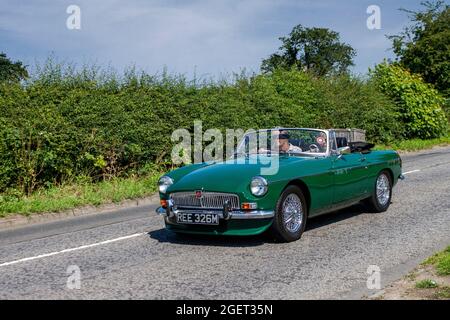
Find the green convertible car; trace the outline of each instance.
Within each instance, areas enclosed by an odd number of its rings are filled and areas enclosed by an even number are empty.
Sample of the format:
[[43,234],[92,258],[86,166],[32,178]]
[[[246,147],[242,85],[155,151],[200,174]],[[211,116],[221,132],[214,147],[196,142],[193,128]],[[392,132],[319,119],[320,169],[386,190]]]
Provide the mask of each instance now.
[[188,165],[172,171],[161,177],[158,183],[161,202],[161,206],[155,212],[164,217],[166,228],[175,232],[224,235],[254,235],[268,231],[279,241],[294,241],[300,238],[304,230],[308,218],[340,209],[364,201],[373,212],[381,212],[387,210],[391,201],[393,187],[399,179],[403,179],[401,170],[402,162],[397,152],[389,150],[381,151],[371,151],[373,144],[351,141],[344,137],[338,137],[336,130],[292,128],[278,128],[248,132],[239,144],[233,157],[224,161]]

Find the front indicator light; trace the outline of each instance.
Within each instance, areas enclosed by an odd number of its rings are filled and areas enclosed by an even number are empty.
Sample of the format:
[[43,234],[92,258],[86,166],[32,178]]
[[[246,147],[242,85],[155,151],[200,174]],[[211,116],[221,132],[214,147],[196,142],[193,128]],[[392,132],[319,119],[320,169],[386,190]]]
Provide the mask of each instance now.
[[241,208],[244,210],[252,210],[257,209],[257,204],[255,203],[242,203]]

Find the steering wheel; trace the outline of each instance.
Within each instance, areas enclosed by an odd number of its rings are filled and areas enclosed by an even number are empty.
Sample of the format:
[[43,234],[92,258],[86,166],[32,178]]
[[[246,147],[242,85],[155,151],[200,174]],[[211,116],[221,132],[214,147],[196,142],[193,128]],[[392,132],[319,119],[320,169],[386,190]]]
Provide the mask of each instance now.
[[315,152],[316,153],[320,151],[320,148],[315,144],[310,144],[309,148],[311,152]]

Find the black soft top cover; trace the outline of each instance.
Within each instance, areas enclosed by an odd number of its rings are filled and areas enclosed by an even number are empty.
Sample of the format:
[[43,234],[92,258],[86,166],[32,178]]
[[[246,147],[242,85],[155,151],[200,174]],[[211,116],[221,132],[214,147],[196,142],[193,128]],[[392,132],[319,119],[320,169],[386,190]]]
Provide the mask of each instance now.
[[374,144],[360,141],[356,141],[354,142],[349,142],[348,145],[350,146],[351,152],[358,152],[367,153],[371,151],[370,149],[374,147],[376,145]]

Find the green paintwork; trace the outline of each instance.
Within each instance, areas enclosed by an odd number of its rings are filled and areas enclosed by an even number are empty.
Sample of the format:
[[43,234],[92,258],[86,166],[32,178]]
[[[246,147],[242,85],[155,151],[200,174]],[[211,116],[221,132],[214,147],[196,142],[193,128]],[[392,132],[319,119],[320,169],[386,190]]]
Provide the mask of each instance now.
[[[275,210],[276,202],[287,185],[294,183],[303,185],[306,189],[309,210],[308,215],[312,217],[348,206],[370,196],[375,188],[375,181],[379,171],[387,169],[391,174],[395,186],[401,173],[401,161],[399,156],[395,151],[387,150],[385,151],[372,151],[368,153],[353,153],[341,155],[331,155],[324,157],[305,157],[282,155],[276,155],[271,157],[279,157],[279,171],[274,175],[261,175],[261,167],[267,167],[267,156],[243,158],[212,164],[205,163],[190,165],[172,171],[167,174],[175,183],[169,187],[166,194],[160,194],[162,199],[168,199],[171,192],[200,190],[209,191],[234,193],[239,196],[241,202],[256,202],[259,210]],[[264,232],[271,224],[272,219],[256,220],[234,220],[222,221],[219,226],[205,226],[179,225],[169,222],[166,217],[166,224],[167,228],[174,231],[183,232],[230,235],[251,235]],[[264,177],[269,183],[268,193],[261,197],[256,197],[251,194],[249,185],[252,177],[260,175]]]

